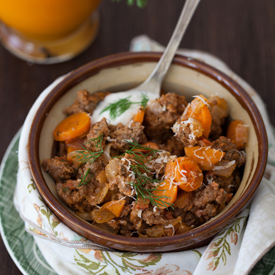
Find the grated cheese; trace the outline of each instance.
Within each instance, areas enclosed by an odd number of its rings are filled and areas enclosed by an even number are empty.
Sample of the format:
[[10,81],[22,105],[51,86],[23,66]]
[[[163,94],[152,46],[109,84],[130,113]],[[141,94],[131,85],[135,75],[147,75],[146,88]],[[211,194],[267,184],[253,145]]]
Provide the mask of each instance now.
[[228,168],[233,165],[234,165],[236,161],[234,160],[230,162],[225,165],[221,166],[216,166],[212,169],[215,170],[222,170]]
[[172,228],[173,230],[173,236],[175,233],[175,229],[173,225],[171,224],[168,225],[164,227],[167,228]]
[[210,184],[213,182],[213,176],[211,173],[210,177],[208,173],[206,176],[207,183]]
[[190,140],[194,140],[199,136],[201,136],[201,131],[198,130],[200,129],[202,130],[201,122],[191,117],[188,118],[188,119],[181,122],[181,124],[183,124],[188,127],[188,125],[191,131],[191,134],[189,134],[189,138]]
[[[220,149],[215,149],[215,150],[213,154],[213,155],[216,159],[215,153],[216,154],[218,151],[222,153],[224,152]],[[220,162],[223,157],[222,154],[219,160]]]
[[113,139],[108,136],[107,135],[107,139],[106,137],[107,141],[114,142],[117,140],[115,139]]
[[142,212],[141,208],[138,212],[137,216],[140,218],[142,218]]
[[195,150],[194,149],[194,154],[197,158],[201,159],[205,159],[203,158],[205,157],[197,155],[197,151],[202,150],[203,147],[201,147],[199,148]]
[[204,100],[206,99],[204,99],[200,96],[199,95],[196,95],[192,97],[194,98],[198,98],[203,101],[203,102],[206,106],[210,107],[210,105]]

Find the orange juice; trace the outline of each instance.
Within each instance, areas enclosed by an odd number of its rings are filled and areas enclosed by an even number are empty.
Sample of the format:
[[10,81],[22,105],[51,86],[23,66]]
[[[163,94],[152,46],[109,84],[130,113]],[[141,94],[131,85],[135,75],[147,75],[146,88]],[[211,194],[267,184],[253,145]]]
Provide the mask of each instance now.
[[97,7],[101,0],[0,0],[0,18],[6,25],[15,29],[31,39],[40,40],[56,40],[67,36],[79,27],[91,14]]

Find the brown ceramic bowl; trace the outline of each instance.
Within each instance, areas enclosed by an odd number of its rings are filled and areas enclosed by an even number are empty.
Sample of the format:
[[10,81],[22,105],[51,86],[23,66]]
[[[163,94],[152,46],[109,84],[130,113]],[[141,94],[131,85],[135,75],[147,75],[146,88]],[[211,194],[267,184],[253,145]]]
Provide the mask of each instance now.
[[161,55],[157,53],[121,53],[96,60],[70,73],[55,87],[49,93],[41,105],[33,121],[29,138],[29,155],[31,170],[37,187],[42,197],[50,208],[62,222],[81,235],[97,243],[114,249],[137,252],[158,252],[179,251],[199,247],[208,243],[217,233],[231,222],[237,214],[247,206],[258,186],[264,173],[267,157],[267,141],[264,123],[258,110],[250,96],[234,81],[218,70],[204,63],[181,56],[176,56],[163,83],[163,90],[184,94],[189,101],[192,95],[203,93],[206,97],[216,93],[226,99],[229,105],[231,119],[242,119],[249,127],[249,141],[246,148],[247,160],[241,185],[228,206],[218,215],[204,224],[188,232],[170,237],[154,238],[138,238],[116,235],[97,228],[78,217],[66,206],[61,202],[56,193],[54,181],[41,169],[41,161],[52,156],[53,140],[52,134],[55,127],[64,117],[62,111],[74,101],[78,90],[85,88],[92,92],[101,90],[120,91],[133,87],[145,80],[153,69]]

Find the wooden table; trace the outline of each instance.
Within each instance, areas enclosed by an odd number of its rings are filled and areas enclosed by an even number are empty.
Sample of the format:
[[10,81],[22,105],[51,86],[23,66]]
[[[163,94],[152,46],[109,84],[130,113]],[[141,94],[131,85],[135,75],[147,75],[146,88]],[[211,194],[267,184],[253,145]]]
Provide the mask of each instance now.
[[[23,123],[28,111],[42,90],[58,77],[94,59],[107,55],[128,50],[131,39],[137,35],[145,34],[165,45],[169,40],[182,8],[184,1],[178,0],[150,0],[146,8],[142,9],[127,6],[124,0],[120,3],[116,3],[109,0],[103,0],[100,8],[101,18],[100,31],[96,40],[87,50],[73,60],[64,63],[53,65],[37,65],[28,63],[19,59],[11,54],[0,45],[0,123],[1,135],[0,158],[2,158],[8,144]],[[202,50],[216,55],[227,63],[229,67],[254,87],[261,96],[266,104],[271,121],[275,126],[275,96],[274,92],[275,86],[275,0],[260,1],[256,0],[209,0],[201,2],[194,16],[182,42],[181,47],[185,48]],[[10,257],[2,241],[0,242],[1,274],[21,274]]]

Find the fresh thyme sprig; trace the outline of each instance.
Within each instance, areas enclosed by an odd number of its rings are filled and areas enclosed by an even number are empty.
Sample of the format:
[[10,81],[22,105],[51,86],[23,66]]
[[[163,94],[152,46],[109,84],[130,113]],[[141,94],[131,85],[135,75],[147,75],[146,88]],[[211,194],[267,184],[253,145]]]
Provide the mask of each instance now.
[[[127,141],[131,146],[130,150],[126,150],[125,154],[132,155],[134,160],[134,164],[129,164],[130,168],[133,172],[135,177],[135,181],[132,181],[128,183],[133,187],[136,193],[137,199],[140,198],[144,201],[149,200],[152,205],[158,207],[164,206],[165,208],[172,207],[172,204],[162,199],[169,198],[166,196],[161,196],[154,194],[154,191],[161,191],[158,188],[162,181],[153,177],[154,172],[145,164],[148,162],[148,157],[150,157],[149,161],[151,161],[159,150],[138,144],[137,142],[133,142]],[[158,183],[157,187],[150,188],[146,188],[146,185],[151,183]],[[152,174],[152,177],[149,177],[148,174]],[[162,191],[166,190],[161,190]]]
[[103,152],[102,146],[103,136],[104,135],[101,135],[97,137],[88,141],[88,142],[93,144],[99,151],[94,152],[89,150],[83,146],[83,149],[85,150],[79,150],[75,151],[76,155],[74,157],[79,161],[82,163],[93,162],[99,157],[100,157]]
[[134,104],[138,104],[145,108],[149,99],[147,95],[144,92],[141,97],[141,101],[139,102],[134,102],[130,101],[131,96],[125,97],[127,98],[119,99],[119,100],[115,102],[110,104],[101,111],[101,114],[107,111],[109,111],[111,119],[113,120],[120,116],[121,115],[126,111]]

